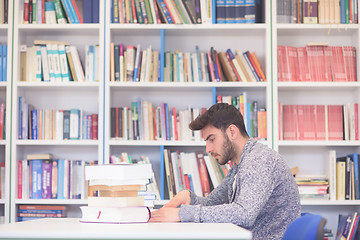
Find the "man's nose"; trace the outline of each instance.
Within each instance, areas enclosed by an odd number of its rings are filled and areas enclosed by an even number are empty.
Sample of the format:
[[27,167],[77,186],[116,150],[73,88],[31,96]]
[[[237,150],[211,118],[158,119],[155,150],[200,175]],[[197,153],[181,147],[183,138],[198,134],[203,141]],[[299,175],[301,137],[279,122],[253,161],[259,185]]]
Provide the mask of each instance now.
[[209,154],[211,154],[213,150],[211,146],[209,145],[211,144],[206,144],[206,152]]

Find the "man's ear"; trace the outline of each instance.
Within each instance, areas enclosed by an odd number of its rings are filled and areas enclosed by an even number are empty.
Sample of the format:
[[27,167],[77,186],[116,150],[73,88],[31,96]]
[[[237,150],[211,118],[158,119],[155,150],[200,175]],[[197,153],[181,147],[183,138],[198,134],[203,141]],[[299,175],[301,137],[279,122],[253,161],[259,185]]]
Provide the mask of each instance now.
[[238,128],[233,124],[231,124],[227,129],[228,134],[229,138],[233,140],[237,138],[238,137],[240,133]]

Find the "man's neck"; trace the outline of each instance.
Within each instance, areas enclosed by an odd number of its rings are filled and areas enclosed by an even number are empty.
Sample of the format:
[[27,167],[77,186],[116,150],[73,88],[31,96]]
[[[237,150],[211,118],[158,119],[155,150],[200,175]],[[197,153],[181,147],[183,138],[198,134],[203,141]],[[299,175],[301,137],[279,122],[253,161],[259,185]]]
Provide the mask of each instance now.
[[240,161],[240,159],[246,144],[249,139],[249,137],[243,137],[239,139],[238,142],[235,143],[236,149],[236,155],[234,159],[233,158],[232,162],[238,165]]

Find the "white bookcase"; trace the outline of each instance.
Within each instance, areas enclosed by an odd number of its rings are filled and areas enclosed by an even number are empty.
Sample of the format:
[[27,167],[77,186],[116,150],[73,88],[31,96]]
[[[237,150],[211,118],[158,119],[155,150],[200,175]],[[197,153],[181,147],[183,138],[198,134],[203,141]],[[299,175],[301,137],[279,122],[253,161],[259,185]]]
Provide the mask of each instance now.
[[[360,30],[358,24],[327,25],[317,24],[276,24],[276,1],[273,1],[273,32],[272,36],[273,42],[272,48],[273,52],[272,58],[273,66],[272,72],[273,76],[273,116],[274,122],[273,129],[274,149],[278,151],[283,157],[290,167],[299,166],[299,175],[310,174],[328,174],[329,165],[329,159],[328,154],[329,150],[336,150],[337,157],[360,152],[360,145],[358,141],[279,141],[279,124],[279,115],[278,102],[285,104],[344,104],[348,102],[360,102],[360,82],[278,82],[277,79],[277,57],[276,50],[278,45],[283,45],[299,47],[304,46],[310,42],[328,42],[330,46],[344,46],[348,45],[356,47],[357,57],[357,69],[359,60],[359,50]],[[360,211],[360,200],[333,201],[325,200],[302,200],[302,212],[311,212],[320,214],[327,219],[327,228],[332,229],[332,233],[336,234],[339,214],[351,214],[355,211]],[[359,74],[357,71],[357,79],[359,80]]]
[[10,187],[9,183],[10,179],[10,152],[11,146],[10,146],[11,112],[11,92],[12,88],[11,81],[11,68],[12,56],[11,52],[12,46],[12,10],[13,1],[9,1],[8,12],[8,24],[0,24],[0,44],[7,44],[7,81],[0,82],[0,103],[5,103],[6,115],[6,125],[4,126],[6,129],[6,133],[5,140],[0,140],[0,162],[5,162],[5,182],[3,186],[5,187],[4,191],[5,195],[0,197],[0,214],[1,222],[9,223],[9,205],[10,197],[9,199]]
[[[17,161],[25,159],[28,154],[51,153],[57,159],[65,159],[91,161],[98,160],[102,161],[103,157],[103,113],[104,97],[103,78],[98,82],[62,82],[58,83],[50,82],[20,82],[20,45],[34,46],[34,40],[47,40],[68,41],[72,45],[76,46],[82,63],[85,63],[85,45],[99,45],[100,49],[100,63],[104,62],[104,13],[104,6],[100,4],[100,24],[94,24],[22,24],[21,5],[21,1],[15,1],[14,32],[13,64],[12,115],[14,122],[12,126],[11,157],[11,222],[16,221],[17,211],[18,204],[59,204],[68,206],[67,217],[77,217],[81,215],[79,206],[88,204],[86,200],[67,199],[63,200],[55,199],[17,199]],[[66,109],[77,108],[88,113],[98,113],[98,140],[18,140],[18,122],[19,114],[18,99],[21,95],[27,103],[31,104],[37,109]],[[100,76],[103,76],[104,63],[96,66],[99,68]]]
[[[79,205],[86,205],[86,200],[53,200],[17,199],[17,161],[25,158],[28,153],[51,153],[57,158],[81,159],[89,161],[97,160],[101,163],[108,163],[110,155],[118,155],[125,151],[135,159],[143,155],[149,156],[160,188],[165,196],[163,164],[161,153],[164,148],[188,152],[205,149],[205,142],[179,141],[123,141],[110,139],[110,108],[128,106],[139,97],[156,105],[165,102],[179,110],[191,107],[208,107],[212,105],[217,94],[234,96],[246,91],[250,101],[257,100],[260,106],[266,108],[268,139],[264,143],[280,152],[290,167],[298,166],[302,174],[327,174],[328,151],[334,148],[339,156],[353,152],[360,152],[360,143],[356,141],[279,141],[278,130],[278,101],[288,104],[342,104],[349,101],[360,102],[360,82],[348,83],[330,83],[316,82],[309,83],[277,82],[277,45],[305,46],[309,42],[327,42],[331,45],[353,45],[359,53],[360,28],[358,24],[344,25],[276,24],[276,1],[265,1],[265,23],[260,24],[158,25],[111,24],[111,1],[102,1],[100,5],[100,24],[69,24],[65,25],[33,24],[21,24],[21,1],[10,1],[10,24],[0,26],[0,42],[8,42],[8,81],[0,84],[0,102],[6,101],[8,111],[6,141],[0,141],[0,161],[6,161],[6,196],[12,197],[0,199],[0,215],[5,215],[5,221],[15,221],[17,204],[66,204],[69,208],[68,217],[80,217]],[[218,51],[224,51],[228,48],[255,51],[259,59],[267,78],[267,82],[202,82],[198,83],[140,82],[110,82],[110,43],[129,45],[141,45],[141,49],[145,49],[151,45],[154,50],[165,52],[171,50],[194,52],[197,44],[201,51],[209,51],[212,46]],[[85,61],[85,44],[100,44],[100,82],[92,83],[67,82],[61,83],[36,82],[19,82],[20,58],[19,50],[22,44],[32,46],[35,39],[67,41],[78,48],[82,62]],[[18,99],[19,95],[38,108],[58,109],[75,107],[99,114],[98,141],[85,140],[53,141],[45,140],[18,140]],[[328,219],[328,228],[336,232],[338,214],[360,211],[360,200],[356,201],[302,201],[302,211],[316,212]]]

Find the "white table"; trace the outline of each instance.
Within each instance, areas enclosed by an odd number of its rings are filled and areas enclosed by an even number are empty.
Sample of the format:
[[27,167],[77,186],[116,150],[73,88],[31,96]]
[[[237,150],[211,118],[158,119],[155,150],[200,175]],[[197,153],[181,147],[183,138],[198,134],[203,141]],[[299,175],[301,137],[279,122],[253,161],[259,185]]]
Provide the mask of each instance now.
[[46,218],[42,219],[6,224],[0,224],[0,238],[15,239],[105,239],[220,239],[251,239],[252,235],[250,231],[229,223],[152,223],[130,224],[115,224],[93,223],[81,223],[78,218]]

